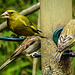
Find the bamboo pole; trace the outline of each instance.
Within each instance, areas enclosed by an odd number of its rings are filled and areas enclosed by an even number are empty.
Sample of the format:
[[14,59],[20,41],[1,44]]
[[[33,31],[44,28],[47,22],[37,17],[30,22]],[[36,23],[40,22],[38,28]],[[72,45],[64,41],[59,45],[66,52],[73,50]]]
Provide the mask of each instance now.
[[65,26],[72,18],[72,0],[40,0],[40,17],[41,21],[40,26],[41,24],[41,29],[45,36],[46,36],[50,39],[42,39],[42,44],[41,42],[42,48],[41,46],[42,51],[41,49],[42,55],[42,75],[73,75],[73,62],[71,57],[69,58],[65,58],[65,60],[64,60],[59,63],[54,62],[53,59],[52,59],[56,52],[57,47],[53,41],[52,39],[53,33],[58,27]]
[[36,75],[36,71],[37,63],[38,58],[33,58],[33,68],[32,75]]
[[[37,63],[38,62],[38,58],[33,58],[33,64],[32,75],[36,75],[37,69],[39,66]],[[37,28],[40,29],[40,13],[38,13],[38,21],[37,19],[38,22],[37,23]],[[39,12],[41,10],[37,11]],[[37,65],[38,65],[38,66],[37,67]]]

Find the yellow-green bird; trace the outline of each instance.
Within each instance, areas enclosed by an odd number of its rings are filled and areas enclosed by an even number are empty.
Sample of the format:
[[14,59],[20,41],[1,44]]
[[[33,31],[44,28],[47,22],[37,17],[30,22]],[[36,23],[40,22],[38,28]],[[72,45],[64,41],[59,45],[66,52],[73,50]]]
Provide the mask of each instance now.
[[72,23],[70,23],[66,25],[61,33],[61,34],[58,40],[58,50],[54,57],[52,58],[54,59],[58,62],[59,62],[63,53],[67,50],[72,48],[75,44],[75,23],[73,23],[73,21],[69,21]]
[[7,24],[10,30],[17,34],[17,35],[24,36],[39,36],[43,38],[47,38],[45,37],[40,33],[42,31],[35,29],[37,28],[33,25],[34,24],[30,22],[27,17],[24,16],[13,10],[8,10],[1,15],[3,19],[4,18],[7,18]]

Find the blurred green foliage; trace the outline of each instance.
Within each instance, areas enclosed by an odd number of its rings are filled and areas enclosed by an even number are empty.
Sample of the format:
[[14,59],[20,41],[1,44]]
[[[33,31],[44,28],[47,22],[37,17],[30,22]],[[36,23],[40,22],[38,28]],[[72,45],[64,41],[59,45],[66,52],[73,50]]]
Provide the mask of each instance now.
[[[30,61],[31,60],[26,57],[23,58],[21,58],[23,59],[19,58],[5,68],[4,70],[0,71],[0,75],[32,75],[32,64],[34,64]],[[9,9],[11,9],[15,10],[19,12],[29,7],[38,2],[37,0],[0,0],[0,15],[4,12]],[[12,54],[13,54],[14,50],[18,47],[21,42],[17,43],[19,42],[15,42],[3,41],[0,40],[0,66],[8,59],[9,59]],[[32,23],[37,24],[37,18],[38,12],[36,12],[32,14],[27,16],[31,22],[34,22]],[[2,32],[1,31],[0,36],[10,36],[10,35],[14,33],[12,32],[11,32],[8,28],[6,29]],[[37,75],[42,75],[42,73],[40,69],[39,70],[39,66],[36,74]],[[7,19],[0,19],[0,24],[6,20]],[[75,6],[75,0],[73,0],[73,9]],[[74,17],[75,11],[74,13],[73,11],[73,19]],[[74,60],[74,61],[75,64],[75,60],[75,57]],[[74,65],[74,69],[75,67],[74,63]],[[40,66],[39,63],[38,65]],[[75,50],[75,47],[74,48]],[[32,58],[31,59],[32,61]]]
[[[72,14],[74,20],[75,18],[75,0],[72,0]],[[74,65],[74,75],[75,75],[75,64]],[[74,57],[73,59],[73,63],[75,63],[75,59]],[[75,45],[73,48],[75,52]]]
[[[19,58],[10,64],[5,68],[1,71],[0,70],[0,75],[32,75],[32,66],[33,64],[30,60],[31,59],[32,60],[31,56],[30,59],[29,59],[26,57],[21,57],[23,58]],[[26,9],[34,4],[35,4],[39,1],[35,0],[0,0],[0,15],[4,12],[9,9],[12,9],[17,11],[20,12],[25,9]],[[17,42],[7,41],[0,40],[0,67],[7,59],[11,58],[10,57],[18,46],[19,46],[20,43],[21,45],[21,42]],[[32,14],[27,16],[29,19],[29,20],[35,24],[37,24],[37,18],[38,12],[36,12]],[[11,32],[7,27],[5,30],[0,33],[0,36],[10,36],[10,35],[15,33]],[[6,19],[0,19],[0,24],[4,22]],[[40,75],[41,75],[41,71],[42,70],[38,69],[40,71]],[[39,75],[38,73],[37,75]]]

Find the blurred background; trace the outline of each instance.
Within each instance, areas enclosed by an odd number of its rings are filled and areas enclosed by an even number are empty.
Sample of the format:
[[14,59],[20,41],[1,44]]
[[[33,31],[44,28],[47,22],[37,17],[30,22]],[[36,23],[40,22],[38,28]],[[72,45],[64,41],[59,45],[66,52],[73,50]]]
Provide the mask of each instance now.
[[[34,64],[33,63],[34,60],[37,62],[36,72],[36,75],[42,75],[41,69],[41,65],[40,58],[38,59],[33,59],[32,57],[21,57],[23,58],[19,58],[9,65],[4,69],[0,72],[0,75],[32,75],[32,72],[34,72],[33,67],[33,65],[36,65]],[[25,9],[26,9],[31,6],[37,3],[39,1],[37,0],[0,0],[0,15],[4,12],[9,9],[12,9],[17,11],[20,12]],[[15,50],[22,42],[17,42],[5,41],[1,41],[0,39],[0,66],[8,59],[9,59],[11,55],[12,55]],[[34,13],[27,16],[31,22],[32,22],[37,25],[38,19],[38,11]],[[0,36],[9,36],[14,33],[12,32],[7,28],[6,29],[1,32],[0,31]],[[72,11],[73,11],[72,16],[73,14],[73,18],[75,18],[75,0],[73,0]],[[0,24],[4,22],[6,19],[0,19]],[[75,60],[74,58],[74,62],[75,64]],[[74,67],[75,69],[75,65],[74,63]],[[74,48],[75,50],[75,47]]]
[[[33,67],[33,62],[34,60],[37,61],[38,64],[37,63],[37,68],[36,71],[37,69],[36,75],[41,75],[42,73],[41,74],[40,61],[39,63],[40,59],[39,57],[38,61],[37,59],[33,59],[32,57],[23,57],[19,58],[9,65],[4,69],[0,72],[0,75],[32,75]],[[20,12],[25,9],[26,9],[31,6],[37,3],[39,1],[35,0],[0,0],[0,15],[7,10],[10,9],[17,10],[15,11]],[[22,42],[18,42],[4,41],[0,40],[0,66],[8,59],[9,59],[11,55],[12,55],[15,50]],[[38,12],[36,12],[27,16],[31,22],[32,22],[37,25]],[[0,31],[0,36],[9,36],[14,33],[12,32],[7,28],[6,29],[1,32]],[[0,19],[0,24],[4,22],[6,19]]]

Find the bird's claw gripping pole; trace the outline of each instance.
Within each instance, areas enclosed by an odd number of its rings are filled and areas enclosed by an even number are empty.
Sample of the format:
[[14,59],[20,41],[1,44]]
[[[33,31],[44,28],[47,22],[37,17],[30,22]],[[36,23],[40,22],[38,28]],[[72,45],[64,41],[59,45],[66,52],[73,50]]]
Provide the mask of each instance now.
[[[62,56],[63,57],[75,57],[75,54],[73,54],[72,50],[68,50],[64,52]],[[36,58],[41,57],[41,53],[37,54],[34,54],[32,57]]]

